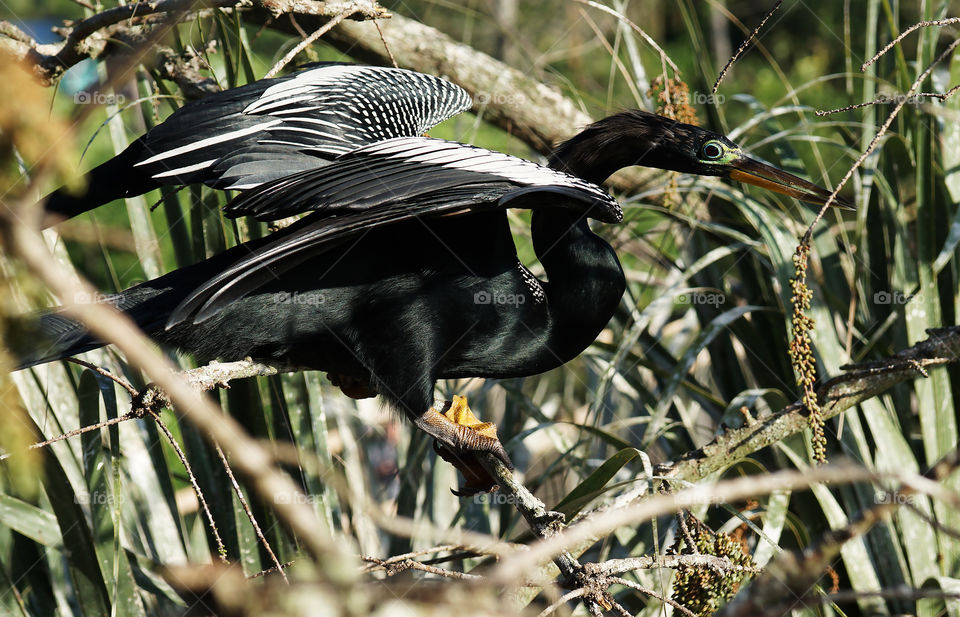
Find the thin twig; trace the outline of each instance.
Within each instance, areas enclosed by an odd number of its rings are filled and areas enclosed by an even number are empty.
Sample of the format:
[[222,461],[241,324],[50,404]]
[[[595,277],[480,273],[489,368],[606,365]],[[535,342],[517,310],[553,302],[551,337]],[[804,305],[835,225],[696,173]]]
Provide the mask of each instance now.
[[226,549],[220,536],[217,527],[202,491],[194,474],[186,456],[175,439],[172,433],[162,420],[158,412],[151,410],[149,412],[166,437],[186,471],[188,476],[188,479],[196,495],[207,520],[208,526],[217,543],[219,559],[224,563],[228,563]]
[[383,34],[383,32],[377,20],[373,20],[373,24],[374,24],[376,28],[385,50],[389,57],[391,63],[394,68],[399,68],[397,61],[386,40]]
[[583,596],[587,590],[581,587],[567,593],[546,608],[537,615],[537,617],[546,617],[552,613],[559,609],[559,607],[572,600]]
[[[26,450],[30,450],[42,448],[63,440],[78,436],[88,432],[97,430],[127,421],[142,417],[142,414],[135,412],[130,412],[123,415],[92,425],[85,426],[62,434],[43,441],[32,444],[26,447]],[[8,459],[16,453],[14,452],[9,452],[0,455],[0,461]]]
[[956,540],[960,540],[960,530],[952,528],[937,520],[932,516],[920,508],[909,501],[907,501],[902,504],[916,516],[922,520],[933,529],[951,537]]
[[611,604],[611,608],[617,612],[623,617],[633,617],[633,614],[627,610],[627,609],[614,599],[612,597],[607,601]]
[[768,20],[781,6],[783,0],[777,0],[775,4],[765,15],[757,26],[753,29],[745,40],[740,45],[736,51],[720,72],[712,89],[712,93],[715,95],[721,82],[730,68],[738,59],[757,35]]
[[956,23],[960,23],[960,17],[953,17],[940,20],[924,21],[919,22],[908,28],[886,45],[874,56],[869,60],[861,65],[861,71],[863,72],[904,38],[914,31],[920,28],[927,27],[948,25]]
[[270,78],[277,74],[281,69],[292,61],[300,52],[318,39],[324,34],[348,17],[354,13],[354,9],[348,9],[333,18],[299,43],[292,49],[264,75],[264,78]]
[[219,444],[215,443],[215,449],[233,489],[253,528],[257,537],[267,552],[274,564],[274,568],[279,572],[285,583],[289,584],[289,581],[269,542],[265,537],[254,515],[251,510],[235,477],[224,453]]
[[688,617],[699,617],[694,613],[676,601],[660,594],[639,584],[620,577],[611,577],[609,582],[620,584],[645,594],[673,607]]
[[[253,579],[262,577],[268,574],[278,571],[278,567],[273,567],[266,569],[252,575],[248,576],[249,579]],[[297,562],[294,561],[290,561],[280,565],[281,567],[280,572],[283,568],[287,568]]]
[[125,389],[131,397],[137,396],[138,392],[129,382],[104,368],[89,362],[72,357],[67,357],[65,361],[82,366],[113,381]]
[[458,580],[464,580],[477,581],[484,580],[484,577],[478,575],[448,570],[425,564],[413,559],[404,559],[388,563],[384,560],[372,557],[365,556],[361,556],[361,559],[377,566],[381,567],[388,577],[398,574],[409,569],[413,569],[443,577]]
[[[854,104],[847,106],[830,110],[817,110],[815,114],[821,117],[842,112],[850,111],[873,105],[889,104],[897,102],[898,97],[886,97],[882,96],[872,101]],[[960,85],[956,85],[943,93],[931,93],[923,92],[912,95],[915,100],[910,102],[916,103],[921,98],[935,98],[942,102],[960,90]]]
[[803,237],[804,242],[809,243],[814,229],[829,208],[833,204],[836,197],[855,172],[876,148],[880,140],[911,96],[915,94],[923,82],[932,72],[935,66],[951,55],[960,43],[960,38],[950,44],[916,79],[902,99],[898,102],[864,152],[851,167],[828,197],[824,204],[810,225]]
[[359,555],[360,559],[370,564],[361,568],[365,572],[372,571],[379,567],[385,567],[394,563],[427,555],[443,552],[448,552],[470,550],[470,552],[476,552],[461,545],[448,544],[424,549],[390,557],[385,559],[381,559]]

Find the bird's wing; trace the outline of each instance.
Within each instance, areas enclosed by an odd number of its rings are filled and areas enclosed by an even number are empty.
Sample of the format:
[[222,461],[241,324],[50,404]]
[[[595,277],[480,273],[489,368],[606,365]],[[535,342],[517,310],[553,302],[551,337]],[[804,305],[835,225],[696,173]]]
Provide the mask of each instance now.
[[246,214],[272,219],[299,212],[315,211],[198,288],[171,315],[168,327],[187,320],[200,322],[216,314],[227,305],[307,259],[356,234],[375,228],[416,218],[456,214],[509,207],[556,207],[579,210],[584,216],[617,223],[623,216],[618,203],[602,188],[574,176],[515,157],[459,143],[427,138],[397,138],[353,151],[325,168],[303,172],[263,185],[243,194],[226,208],[230,216]]
[[142,152],[133,167],[162,184],[204,183],[221,189],[247,189],[294,172],[316,167],[345,152],[394,137],[420,135],[433,126],[471,106],[470,97],[463,89],[442,79],[402,69],[342,64],[323,64],[277,79],[263,80],[188,104],[141,138]]
[[423,137],[401,137],[370,145],[341,156],[331,165],[294,174],[263,185],[240,196],[223,209],[231,217],[246,215],[262,220],[274,220],[305,212],[322,210],[330,214],[357,211],[368,211],[397,202],[418,202],[410,206],[428,215],[430,208],[447,208],[446,199],[437,199],[433,193],[465,186],[465,195],[481,203],[516,197],[514,190],[525,187],[552,187],[556,190],[567,190],[577,202],[611,206],[617,204],[602,188],[569,174],[509,155],[455,142]]

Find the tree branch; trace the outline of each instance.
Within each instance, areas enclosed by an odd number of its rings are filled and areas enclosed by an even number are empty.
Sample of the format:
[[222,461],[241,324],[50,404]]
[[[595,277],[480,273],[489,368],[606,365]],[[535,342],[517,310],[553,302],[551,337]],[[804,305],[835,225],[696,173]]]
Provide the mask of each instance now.
[[255,11],[259,16],[261,24],[271,22],[280,14],[326,19],[346,14],[351,19],[372,19],[388,17],[389,13],[374,0],[152,0],[113,7],[57,30],[64,38],[63,44],[41,45],[7,21],[0,22],[0,52],[28,63],[44,85],[51,85],[69,68],[87,58],[97,58],[104,54],[109,40],[120,32],[130,32],[130,26],[148,26],[159,22],[145,19],[152,15],[165,14],[164,21],[173,22],[196,17],[201,11],[222,10]]
[[[825,420],[867,399],[874,397],[907,380],[920,376],[926,377],[926,368],[960,361],[960,326],[927,330],[930,338],[898,353],[885,360],[844,366],[846,373],[828,380],[816,390]],[[807,428],[809,420],[802,406],[798,402],[778,413],[736,429],[728,429],[702,448],[689,452],[677,461],[658,465],[653,472],[672,480],[695,482],[717,471],[730,467],[755,452]]]

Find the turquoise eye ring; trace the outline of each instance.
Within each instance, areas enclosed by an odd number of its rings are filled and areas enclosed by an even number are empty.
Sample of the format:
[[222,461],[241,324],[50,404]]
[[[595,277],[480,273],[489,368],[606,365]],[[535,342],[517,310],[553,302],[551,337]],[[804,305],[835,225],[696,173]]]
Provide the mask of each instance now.
[[724,150],[722,144],[715,140],[712,140],[705,143],[701,148],[701,155],[708,160],[718,160],[723,156]]

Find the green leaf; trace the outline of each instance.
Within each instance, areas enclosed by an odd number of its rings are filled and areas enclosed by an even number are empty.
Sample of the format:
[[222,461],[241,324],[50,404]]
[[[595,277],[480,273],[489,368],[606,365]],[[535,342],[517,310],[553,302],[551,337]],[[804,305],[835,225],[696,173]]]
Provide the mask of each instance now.
[[604,488],[620,469],[636,458],[644,454],[635,448],[629,447],[621,450],[609,458],[552,508],[564,514],[568,522],[591,501],[604,492]]
[[0,494],[0,525],[7,527],[49,548],[62,549],[63,540],[54,515],[48,512],[9,495]]

